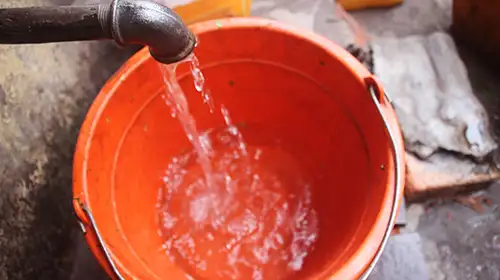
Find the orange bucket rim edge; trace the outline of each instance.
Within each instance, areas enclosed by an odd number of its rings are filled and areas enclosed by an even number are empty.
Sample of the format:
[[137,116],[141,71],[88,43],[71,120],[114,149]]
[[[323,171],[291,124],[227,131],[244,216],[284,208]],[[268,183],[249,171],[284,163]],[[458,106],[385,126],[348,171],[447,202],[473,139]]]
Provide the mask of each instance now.
[[[105,84],[92,104],[86,116],[79,134],[74,159],[74,174],[73,192],[74,198],[86,203],[91,212],[92,208],[87,199],[88,195],[87,182],[84,173],[88,155],[88,146],[93,136],[94,127],[110,98],[114,95],[119,79],[123,79],[132,74],[136,68],[148,60],[152,59],[146,46],[128,59],[123,65]],[[368,70],[343,48],[320,35],[308,30],[298,28],[272,20],[255,17],[236,17],[211,20],[189,25],[195,34],[219,30],[239,28],[261,28],[284,33],[288,35],[301,38],[325,50],[332,55],[336,57],[359,79],[360,83],[364,83],[363,78],[372,77]],[[383,240],[383,232],[374,233],[390,226],[388,213],[394,204],[400,201],[393,202],[394,188],[389,187],[384,194],[384,199],[378,216],[374,223],[373,229],[361,244],[369,250],[358,251],[354,256],[337,271],[332,273],[328,279],[347,279],[343,276],[360,276],[370,265]],[[397,124],[396,117],[388,103],[386,99],[381,103],[384,108],[392,125]],[[110,250],[111,257],[121,272],[134,277],[121,263],[119,258]],[[103,257],[96,256],[103,266]],[[361,260],[368,265],[364,266],[358,265]],[[400,135],[399,128],[396,134]]]

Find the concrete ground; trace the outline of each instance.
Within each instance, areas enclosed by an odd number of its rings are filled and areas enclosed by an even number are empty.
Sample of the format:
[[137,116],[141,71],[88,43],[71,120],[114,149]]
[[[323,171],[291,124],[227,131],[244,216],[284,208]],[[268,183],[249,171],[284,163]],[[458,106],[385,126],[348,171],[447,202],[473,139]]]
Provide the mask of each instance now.
[[392,237],[391,244],[384,253],[383,257],[371,278],[379,280],[404,279],[418,280],[422,279],[439,280],[454,279],[465,280],[500,279],[500,184],[495,184],[491,188],[475,195],[483,195],[491,200],[485,208],[483,213],[479,213],[461,204],[451,200],[421,204],[411,204],[407,210],[408,226],[400,235]]
[[479,213],[456,203],[447,202],[441,205],[427,208],[417,205],[410,210],[421,213],[417,229],[422,239],[423,250],[430,273],[431,279],[500,279],[500,212],[498,208],[500,201],[500,185],[496,184],[483,194],[493,200],[491,205],[485,209],[485,213]]
[[[79,126],[90,103],[104,82],[135,49],[120,50],[110,43],[87,42],[36,46],[0,46],[0,150],[0,267],[0,279],[72,279],[76,280],[107,279],[89,253],[72,213],[71,198],[71,161]],[[500,209],[500,186],[495,185],[483,193],[492,200],[482,213],[478,213],[452,200],[423,204],[410,205],[407,213],[408,227],[399,235],[392,237],[386,251],[370,280],[410,279],[415,280],[438,279],[468,280],[477,279],[500,280]],[[404,9],[364,11],[354,15],[376,35],[409,35],[416,30],[423,33],[446,30],[451,18],[445,7],[449,7],[448,0],[408,0]],[[314,30],[342,45],[352,43],[355,38],[343,21],[339,21],[333,13],[332,4],[327,0],[255,0],[254,14],[269,17]],[[499,104],[490,70],[486,70],[472,57],[468,68],[472,75],[474,88],[485,88],[494,94],[479,98],[484,104],[492,119],[499,118],[493,113]],[[38,5],[71,4],[73,0],[7,0],[0,3],[0,7]],[[425,16],[433,12],[438,14],[431,21]],[[424,9],[415,9],[413,4],[424,3]]]

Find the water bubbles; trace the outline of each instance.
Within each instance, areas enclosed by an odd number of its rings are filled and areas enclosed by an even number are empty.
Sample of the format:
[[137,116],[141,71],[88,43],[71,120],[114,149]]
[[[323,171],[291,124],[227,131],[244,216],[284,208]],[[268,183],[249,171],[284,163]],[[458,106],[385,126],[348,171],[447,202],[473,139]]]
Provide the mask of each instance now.
[[210,198],[208,195],[205,195],[197,197],[190,202],[190,216],[193,220],[196,223],[200,223],[206,220],[211,207],[211,203]]
[[262,153],[262,150],[261,149],[257,149],[255,154],[254,157],[255,160],[259,160]]
[[[191,239],[183,238],[176,242],[174,247],[166,251],[181,256],[176,262],[185,262],[211,275],[209,271],[217,270],[217,279],[259,279],[257,277],[269,278],[274,276],[266,276],[268,269],[275,268],[284,273],[301,270],[305,259],[313,247],[318,235],[317,213],[312,209],[309,185],[298,179],[292,181],[301,184],[298,188],[301,192],[295,192],[291,195],[285,191],[287,189],[277,176],[272,174],[257,172],[255,168],[259,161],[252,161],[249,167],[244,159],[234,157],[233,147],[223,152],[214,149],[212,173],[217,189],[210,189],[204,179],[189,180],[190,183],[186,184],[185,174],[190,174],[189,165],[171,164],[178,169],[167,172],[173,177],[183,172],[179,180],[185,183],[170,196],[170,201],[175,203],[184,202],[174,208],[167,208],[163,215],[168,222],[173,217],[177,218],[177,223],[169,223],[164,229],[163,238],[168,238],[169,233],[175,232],[179,236],[188,235]],[[244,180],[237,174],[246,174],[245,167],[253,170],[250,177]],[[266,160],[266,152],[259,147],[260,159]],[[249,151],[251,158],[255,158],[256,149]],[[231,174],[227,173],[230,167],[235,167]],[[189,160],[176,160],[185,164]],[[187,214],[181,209],[188,209]],[[199,248],[209,248],[204,251]]]
[[164,212],[162,215],[162,218],[163,226],[168,229],[172,229],[176,223],[177,221],[177,219],[176,218],[171,216],[168,212]]
[[276,234],[275,238],[277,243],[280,245],[283,245],[284,244],[284,240],[282,236],[280,235],[282,234],[277,233],[279,234]]
[[263,278],[263,273],[262,269],[257,268],[253,270],[252,279],[255,280],[263,280],[264,276]]
[[203,152],[208,157],[210,157],[212,153],[212,145],[209,136],[206,134],[201,134],[198,140],[200,142],[200,146]]
[[303,261],[306,255],[304,254],[296,254],[296,255],[288,265],[289,268],[294,271],[300,271],[301,267],[302,269]]
[[214,237],[212,233],[208,232],[207,234],[207,238],[209,241],[213,241],[214,239]]
[[[176,80],[175,67],[161,66],[167,89],[163,99],[182,126],[194,150],[171,159],[163,179],[164,186],[160,189],[157,207],[159,214],[160,236],[165,239],[163,250],[183,268],[189,268],[201,278],[212,279],[275,279],[301,269],[305,258],[313,248],[318,235],[318,218],[313,208],[310,187],[293,166],[294,160],[287,155],[268,150],[264,147],[255,148],[247,143],[238,127],[234,125],[227,108],[222,104],[219,109],[226,125],[222,130],[203,132],[198,131],[194,117],[190,114],[187,99]],[[214,106],[210,91],[205,87],[205,78],[194,55],[188,59],[195,86],[212,113]],[[290,165],[290,169],[282,169]]]

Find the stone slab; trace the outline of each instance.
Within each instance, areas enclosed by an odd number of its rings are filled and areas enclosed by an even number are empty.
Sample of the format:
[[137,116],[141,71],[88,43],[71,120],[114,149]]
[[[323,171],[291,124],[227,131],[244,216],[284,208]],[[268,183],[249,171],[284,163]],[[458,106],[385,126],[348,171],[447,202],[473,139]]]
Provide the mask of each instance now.
[[437,32],[426,35],[419,35],[403,37],[375,37],[372,41],[374,56],[375,74],[379,77],[393,102],[404,135],[408,170],[406,193],[408,200],[414,200],[445,193],[450,194],[500,178],[500,174],[497,169],[492,156],[497,148],[496,142],[491,130],[488,112],[478,98],[469,80],[467,69],[461,59],[452,39],[447,33]]
[[441,150],[457,153],[477,159],[481,159],[490,154],[497,146],[489,130],[489,125],[486,111],[474,94],[467,75],[467,71],[458,54],[452,38],[446,33],[436,32],[426,36],[412,36],[401,38],[389,37],[376,37],[373,41],[375,73],[381,81],[394,104],[397,115],[404,134],[406,149],[424,159]]

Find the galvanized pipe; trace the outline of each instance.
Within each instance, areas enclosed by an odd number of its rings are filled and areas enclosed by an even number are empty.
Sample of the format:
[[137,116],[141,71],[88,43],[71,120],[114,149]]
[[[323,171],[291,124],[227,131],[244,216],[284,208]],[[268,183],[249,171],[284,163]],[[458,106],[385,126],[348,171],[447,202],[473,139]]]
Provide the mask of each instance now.
[[31,44],[57,42],[112,39],[120,45],[138,44],[148,46],[153,57],[160,62],[168,64],[182,60],[192,52],[196,43],[195,37],[176,13],[167,7],[151,1],[143,0],[114,0],[111,4],[80,6],[43,7],[12,8],[0,9],[0,44]]

